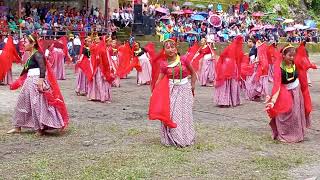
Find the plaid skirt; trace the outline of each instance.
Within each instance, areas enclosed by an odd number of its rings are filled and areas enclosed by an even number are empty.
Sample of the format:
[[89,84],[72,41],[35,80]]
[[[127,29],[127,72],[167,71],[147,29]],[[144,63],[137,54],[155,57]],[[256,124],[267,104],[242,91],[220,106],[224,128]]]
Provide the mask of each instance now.
[[[18,99],[16,106],[14,110],[12,121],[15,127],[30,128],[34,130],[41,130],[49,128],[59,129],[63,127],[64,123],[61,115],[55,107],[49,106],[47,101],[43,94],[44,93],[39,92],[37,88],[37,83],[40,76],[31,76],[26,79],[23,85],[20,93]],[[44,88],[48,90],[50,88],[49,84],[45,81],[44,84]]]
[[161,143],[168,146],[184,147],[189,146],[193,144],[195,140],[195,133],[193,119],[193,114],[192,110],[193,106],[193,97],[191,89],[191,85],[189,81],[188,83],[181,85],[174,85],[170,84],[170,110],[172,121],[177,124],[177,128],[168,128],[167,126],[161,125]]

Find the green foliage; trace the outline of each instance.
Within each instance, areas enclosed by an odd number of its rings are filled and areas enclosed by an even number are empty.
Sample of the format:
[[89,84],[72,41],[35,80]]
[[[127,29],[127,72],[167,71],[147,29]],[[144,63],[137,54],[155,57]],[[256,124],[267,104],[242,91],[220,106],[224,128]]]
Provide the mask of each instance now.
[[317,14],[320,13],[320,1],[318,0],[313,0],[311,4],[311,7],[313,11]]

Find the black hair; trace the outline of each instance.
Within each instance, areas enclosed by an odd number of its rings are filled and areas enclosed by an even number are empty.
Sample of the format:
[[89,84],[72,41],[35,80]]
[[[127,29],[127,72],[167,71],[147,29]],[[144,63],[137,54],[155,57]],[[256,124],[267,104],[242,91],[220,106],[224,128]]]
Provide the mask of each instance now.
[[295,52],[296,49],[292,46],[288,47],[289,45],[285,46],[281,51],[281,53],[284,55],[286,55],[290,52]]
[[252,36],[251,36],[247,39],[250,40],[255,44],[256,42],[256,38],[255,38]]

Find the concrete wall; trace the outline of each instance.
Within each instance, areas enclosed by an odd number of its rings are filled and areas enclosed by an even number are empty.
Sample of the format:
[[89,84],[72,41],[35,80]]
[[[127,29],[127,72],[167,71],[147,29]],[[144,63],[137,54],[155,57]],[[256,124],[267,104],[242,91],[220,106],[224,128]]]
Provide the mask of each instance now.
[[119,1],[117,0],[89,0],[88,5],[89,3],[89,8],[91,8],[92,4],[94,8],[97,7],[98,7],[104,15],[105,11],[105,2],[108,1],[109,3],[109,5],[108,5],[110,9],[110,11],[113,11],[113,9],[118,9],[119,7]]

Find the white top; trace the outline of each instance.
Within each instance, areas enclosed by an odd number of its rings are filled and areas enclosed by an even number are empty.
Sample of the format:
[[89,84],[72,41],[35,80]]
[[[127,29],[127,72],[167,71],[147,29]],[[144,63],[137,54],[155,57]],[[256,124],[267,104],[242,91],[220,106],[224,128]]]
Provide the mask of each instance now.
[[76,37],[73,41],[73,44],[76,45],[81,45],[81,40],[80,39]]

